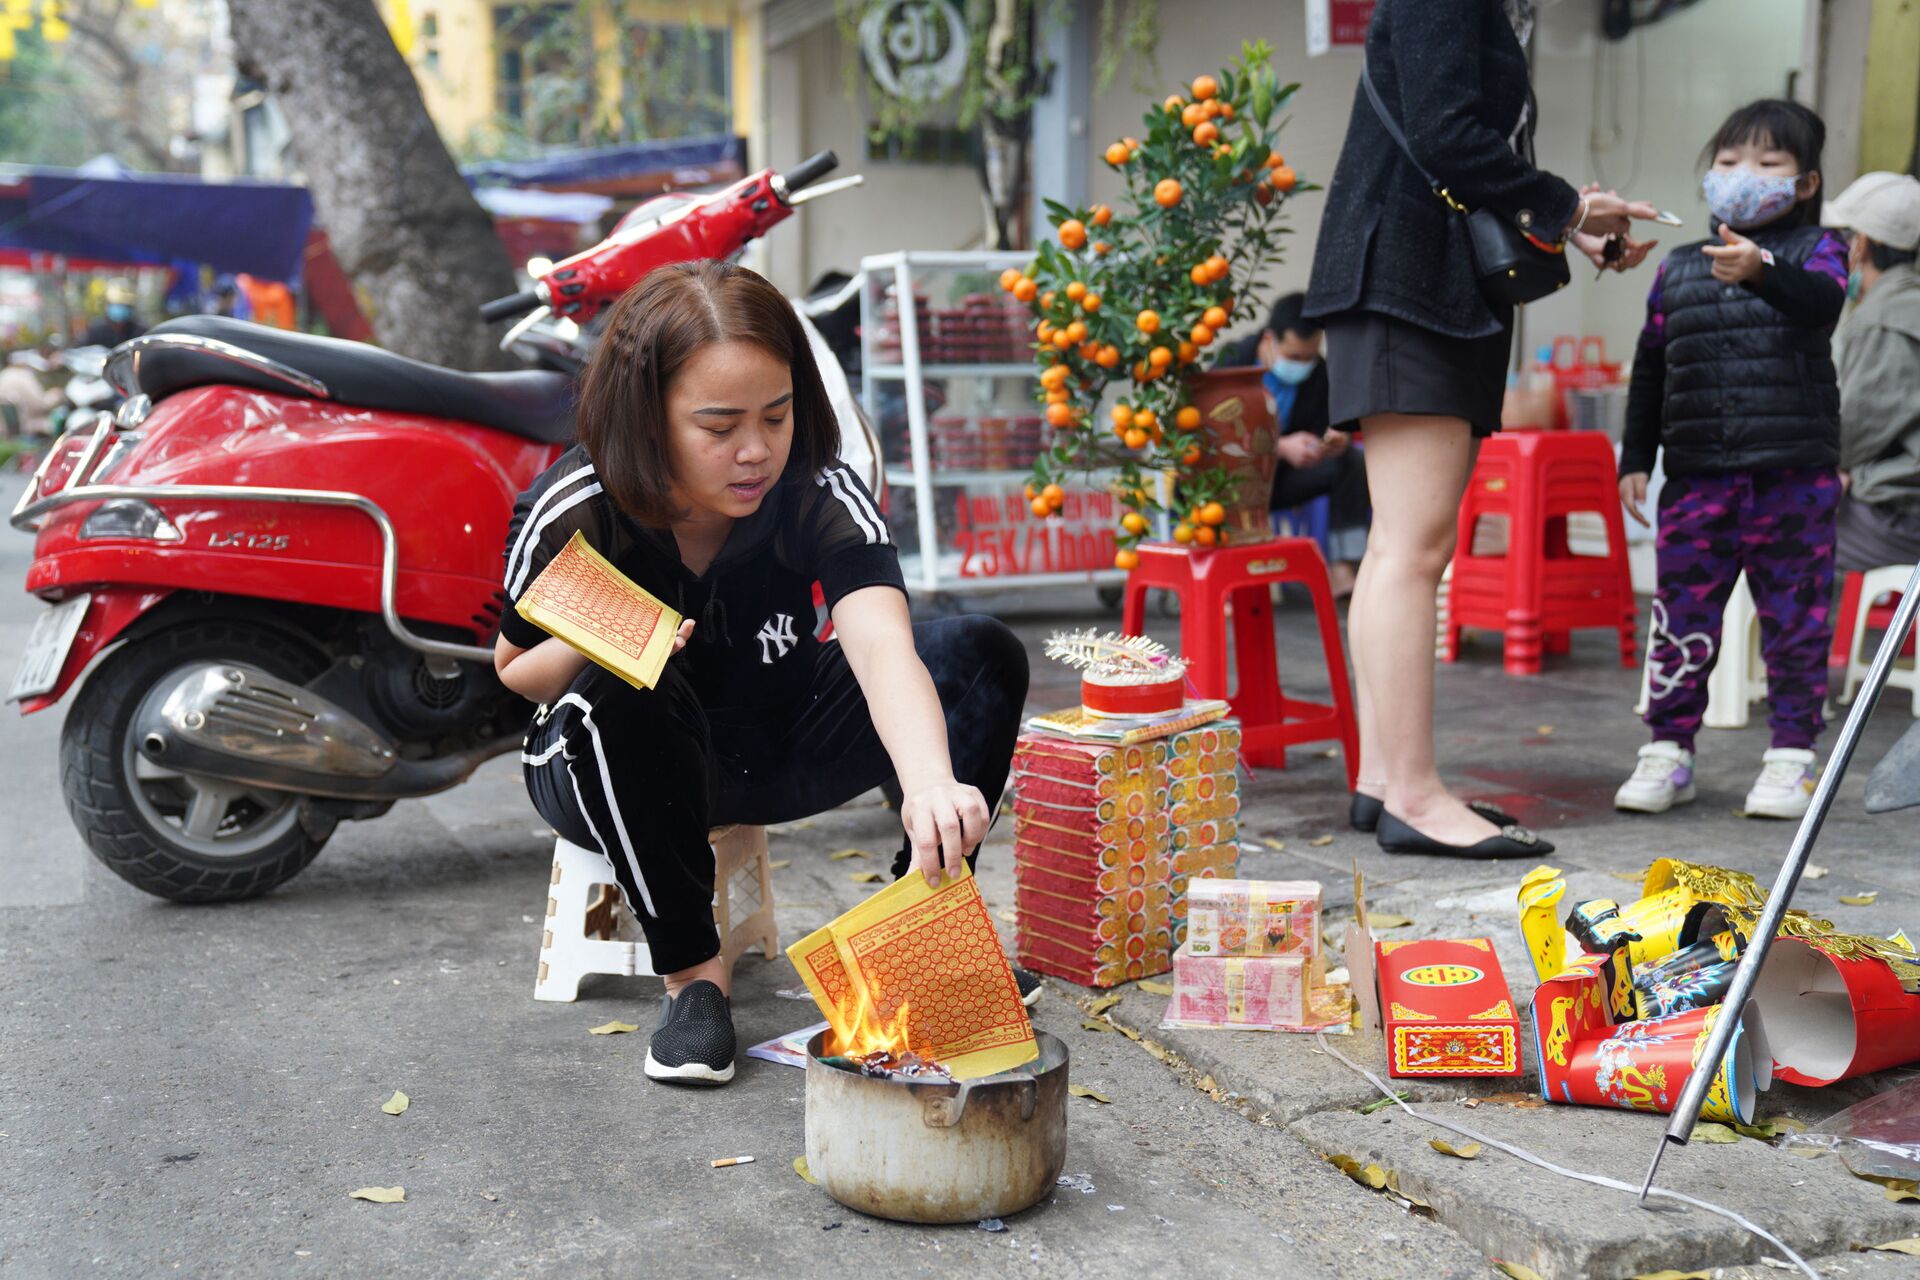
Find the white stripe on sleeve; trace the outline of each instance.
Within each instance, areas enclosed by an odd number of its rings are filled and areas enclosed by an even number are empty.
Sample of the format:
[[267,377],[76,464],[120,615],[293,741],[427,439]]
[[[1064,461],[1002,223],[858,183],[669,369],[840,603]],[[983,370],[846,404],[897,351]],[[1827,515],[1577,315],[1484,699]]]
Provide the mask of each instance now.
[[547,505],[568,485],[593,474],[593,466],[589,464],[562,477],[547,489],[532,506],[515,542],[507,563],[506,581],[511,582],[515,575],[515,566],[524,558],[530,558],[537,542],[535,525],[538,518]]
[[864,534],[868,545],[888,544],[891,540],[884,520],[842,467],[824,469],[817,478],[816,483],[828,489],[848,511],[854,521]]
[[602,484],[595,482],[576,491],[546,513],[532,529],[533,536],[527,543],[524,560],[518,572],[507,586],[508,594],[517,598],[524,588],[531,569],[540,533],[568,510],[602,492]]

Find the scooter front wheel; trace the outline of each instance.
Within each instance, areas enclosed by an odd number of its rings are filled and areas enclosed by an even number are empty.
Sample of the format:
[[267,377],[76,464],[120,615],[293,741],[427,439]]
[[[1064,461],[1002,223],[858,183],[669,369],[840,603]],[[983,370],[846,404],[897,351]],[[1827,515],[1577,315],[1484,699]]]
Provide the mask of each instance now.
[[104,661],[79,693],[63,726],[61,777],[68,810],[93,854],[124,880],[151,894],[174,901],[200,903],[235,901],[263,894],[299,873],[319,853],[337,820],[316,810],[303,796],[165,768],[144,756],[135,740],[147,704],[161,696],[184,666],[214,660],[251,666],[301,683],[321,670],[321,656],[288,637],[246,621],[203,618],[124,646]]

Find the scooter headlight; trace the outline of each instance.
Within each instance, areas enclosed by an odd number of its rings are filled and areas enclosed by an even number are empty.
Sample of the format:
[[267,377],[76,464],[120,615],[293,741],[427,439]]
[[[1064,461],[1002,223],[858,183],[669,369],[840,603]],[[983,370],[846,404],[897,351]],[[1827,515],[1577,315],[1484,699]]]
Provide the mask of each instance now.
[[116,539],[179,542],[184,535],[158,508],[149,502],[133,499],[115,499],[103,503],[83,523],[79,535],[82,540]]

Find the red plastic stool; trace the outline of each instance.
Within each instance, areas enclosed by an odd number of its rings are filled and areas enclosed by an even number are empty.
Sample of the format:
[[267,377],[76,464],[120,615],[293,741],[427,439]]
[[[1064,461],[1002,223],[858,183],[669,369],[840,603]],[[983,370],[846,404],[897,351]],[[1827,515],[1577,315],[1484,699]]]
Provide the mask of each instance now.
[[[1358,757],[1357,729],[1342,641],[1324,560],[1312,538],[1287,538],[1207,550],[1191,550],[1165,542],[1140,545],[1140,564],[1129,573],[1124,595],[1123,632],[1142,635],[1146,594],[1152,588],[1171,590],[1180,599],[1182,655],[1198,697],[1229,699],[1242,727],[1242,755],[1249,764],[1284,769],[1286,746],[1332,740],[1342,745],[1350,789],[1356,781]],[[1329,705],[1285,697],[1280,682],[1270,596],[1270,584],[1290,581],[1305,584],[1312,594],[1333,700]],[[1230,694],[1226,626],[1230,603],[1239,689]]]
[[[1602,432],[1506,432],[1486,439],[1459,512],[1457,548],[1452,570],[1443,659],[1455,661],[1462,627],[1500,630],[1505,636],[1504,665],[1510,675],[1539,674],[1543,652],[1567,653],[1573,628],[1603,627],[1617,630],[1623,667],[1637,666],[1637,624],[1611,440]],[[1598,512],[1603,519],[1608,547],[1606,556],[1573,556],[1567,542],[1567,516],[1579,512]],[[1508,518],[1509,537],[1505,556],[1474,556],[1473,537],[1479,519],[1496,514]]]
[[[1844,574],[1840,606],[1834,615],[1835,626],[1829,661],[1830,667],[1845,667],[1850,663],[1852,631],[1858,613],[1864,573],[1852,571]],[[1889,592],[1887,604],[1871,606],[1866,627],[1871,631],[1883,631],[1891,626],[1900,598],[1899,592]],[[1916,635],[1908,635],[1900,656],[1914,656],[1916,651]]]

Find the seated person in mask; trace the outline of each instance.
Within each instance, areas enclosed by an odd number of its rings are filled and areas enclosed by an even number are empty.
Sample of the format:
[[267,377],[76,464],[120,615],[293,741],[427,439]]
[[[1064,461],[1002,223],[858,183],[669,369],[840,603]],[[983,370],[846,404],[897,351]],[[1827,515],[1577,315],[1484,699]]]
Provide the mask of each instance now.
[[1223,354],[1221,365],[1257,363],[1264,369],[1263,384],[1279,430],[1279,458],[1270,505],[1276,511],[1289,510],[1324,496],[1329,497],[1328,561],[1332,587],[1338,597],[1351,594],[1358,563],[1365,550],[1371,516],[1363,456],[1348,433],[1329,428],[1328,379],[1323,353],[1323,336],[1318,322],[1302,317],[1305,295],[1293,292],[1276,300],[1265,329],[1254,339],[1242,342],[1234,358]]

